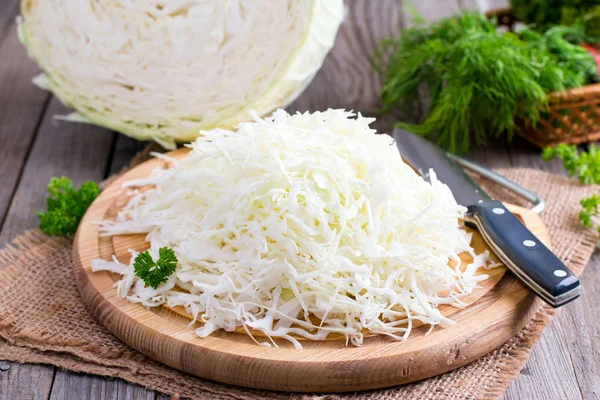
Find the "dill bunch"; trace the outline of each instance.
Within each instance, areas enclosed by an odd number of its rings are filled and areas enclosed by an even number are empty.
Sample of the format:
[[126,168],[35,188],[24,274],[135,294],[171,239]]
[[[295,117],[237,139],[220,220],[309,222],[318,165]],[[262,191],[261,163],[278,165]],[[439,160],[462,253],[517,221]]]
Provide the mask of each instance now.
[[430,102],[423,119],[417,125],[403,121],[398,124],[404,128],[431,138],[444,148],[453,152],[464,152],[470,147],[472,138],[480,145],[492,136],[506,135],[510,139],[513,135],[515,118],[529,119],[535,123],[543,110],[547,108],[547,92],[583,85],[588,74],[595,70],[594,59],[583,48],[572,43],[583,39],[586,35],[576,27],[554,28],[543,34],[528,30],[516,34],[511,32],[498,32],[496,23],[479,13],[466,13],[459,16],[444,19],[428,26],[418,26],[404,31],[398,39],[381,41],[374,55],[373,62],[375,69],[383,75],[384,83],[380,95],[385,112],[397,108],[414,108],[423,89],[429,96]]
[[600,9],[600,0],[510,0],[511,10],[514,15],[520,20],[530,25],[535,29],[544,30],[552,26],[559,25],[569,26],[568,25],[584,24],[588,33],[590,33],[600,28],[599,22],[595,16]]
[[556,26],[549,29],[543,34],[529,29],[522,30],[519,34],[522,40],[526,42],[532,55],[532,61],[541,62],[539,80],[540,84],[547,92],[558,91],[581,86],[587,83],[596,81],[598,76],[598,70],[592,55],[580,44],[596,41],[586,34],[582,26]]

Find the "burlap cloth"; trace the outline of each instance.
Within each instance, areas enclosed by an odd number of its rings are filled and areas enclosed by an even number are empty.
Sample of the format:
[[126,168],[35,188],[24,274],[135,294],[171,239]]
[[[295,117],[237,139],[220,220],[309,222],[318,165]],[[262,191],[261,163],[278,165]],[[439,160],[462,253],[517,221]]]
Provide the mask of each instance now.
[[[251,390],[216,383],[191,376],[160,364],[139,353],[121,342],[91,316],[80,298],[74,281],[71,255],[72,245],[70,240],[47,237],[37,230],[31,230],[0,252],[0,359],[29,363],[51,364],[69,370],[123,379],[172,396],[196,399],[372,399],[465,399],[498,398],[524,365],[536,340],[550,321],[556,311],[547,306],[540,307],[535,316],[521,332],[501,347],[469,365],[437,377],[404,386],[367,392],[333,395],[300,395]],[[499,172],[540,194],[549,203],[543,217],[549,231],[555,252],[579,275],[592,254],[597,239],[593,231],[581,229],[577,222],[578,200],[599,189],[591,186],[583,187],[573,180],[539,171],[524,169],[499,170]],[[484,183],[488,191],[499,199],[517,204],[524,204],[504,189]]]

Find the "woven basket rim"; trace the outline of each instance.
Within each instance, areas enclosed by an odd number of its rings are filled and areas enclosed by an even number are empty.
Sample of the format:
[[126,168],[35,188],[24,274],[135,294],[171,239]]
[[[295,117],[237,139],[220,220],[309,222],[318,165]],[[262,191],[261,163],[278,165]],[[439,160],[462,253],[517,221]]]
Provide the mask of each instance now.
[[600,95],[600,83],[593,83],[595,84],[590,84],[577,88],[573,88],[562,91],[558,91],[552,92],[548,94],[549,100],[557,99],[563,99],[566,97],[576,97],[588,95]]

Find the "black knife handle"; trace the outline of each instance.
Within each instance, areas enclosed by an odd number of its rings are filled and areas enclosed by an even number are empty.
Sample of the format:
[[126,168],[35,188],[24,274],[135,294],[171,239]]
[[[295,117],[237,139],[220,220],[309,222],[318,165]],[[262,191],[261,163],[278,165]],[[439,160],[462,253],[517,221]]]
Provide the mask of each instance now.
[[580,283],[578,279],[566,266],[561,260],[557,257],[500,202],[495,201],[485,201],[469,206],[465,221],[467,225],[478,229],[486,242],[507,267],[523,282],[540,297],[554,308],[559,307],[579,297],[580,291]]

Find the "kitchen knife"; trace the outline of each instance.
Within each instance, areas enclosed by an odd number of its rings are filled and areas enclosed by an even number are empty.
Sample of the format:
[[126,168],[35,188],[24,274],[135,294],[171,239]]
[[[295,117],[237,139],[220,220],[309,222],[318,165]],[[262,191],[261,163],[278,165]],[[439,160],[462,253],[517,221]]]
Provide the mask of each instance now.
[[457,202],[468,209],[465,218],[465,225],[478,229],[485,241],[508,268],[524,283],[540,297],[554,308],[559,307],[579,297],[580,293],[580,281],[562,262],[500,202],[492,199],[439,147],[420,136],[397,128],[394,132],[394,137],[403,159],[423,176],[427,177],[430,169],[434,170],[438,179],[451,189]]

